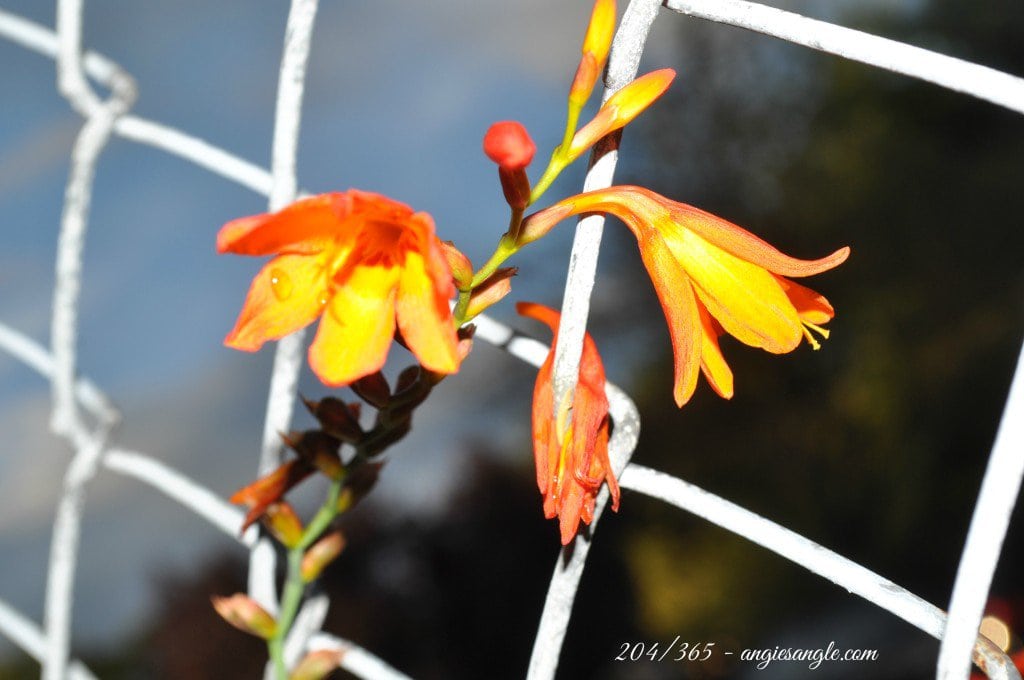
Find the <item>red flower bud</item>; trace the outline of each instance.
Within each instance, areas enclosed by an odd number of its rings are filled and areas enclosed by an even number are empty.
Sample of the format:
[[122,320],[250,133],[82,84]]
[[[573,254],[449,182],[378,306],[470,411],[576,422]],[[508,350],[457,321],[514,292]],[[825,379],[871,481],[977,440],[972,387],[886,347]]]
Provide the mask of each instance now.
[[503,121],[494,124],[488,129],[483,141],[483,148],[486,155],[504,170],[516,170],[523,169],[531,163],[536,150],[535,145],[524,127],[516,121]]

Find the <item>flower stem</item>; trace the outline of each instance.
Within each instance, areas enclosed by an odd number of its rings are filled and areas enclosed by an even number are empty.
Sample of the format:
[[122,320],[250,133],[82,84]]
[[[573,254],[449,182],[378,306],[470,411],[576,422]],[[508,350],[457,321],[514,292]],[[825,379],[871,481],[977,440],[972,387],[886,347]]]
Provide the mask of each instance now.
[[288,551],[287,562],[287,576],[282,595],[281,609],[274,635],[267,642],[269,655],[274,667],[276,680],[287,680],[288,671],[284,657],[284,644],[296,616],[304,594],[306,585],[301,574],[301,566],[306,549],[325,531],[338,514],[338,504],[343,478],[331,482],[327,499],[304,531],[298,543]]
[[554,151],[548,165],[543,174],[536,184],[532,188],[529,201],[530,206],[536,202],[549,187],[561,172],[568,164],[568,160],[562,150],[569,147],[558,146]]
[[495,251],[490,258],[474,275],[470,287],[472,289],[477,287],[487,280],[508,258],[515,254],[518,250],[514,240],[507,232],[499,241]]
[[[501,238],[494,252],[486,263],[475,273],[469,286],[459,290],[458,298],[453,313],[453,318],[457,328],[462,326],[467,321],[466,317],[470,299],[473,291],[487,280],[506,261],[519,250],[515,242],[515,237],[506,232]],[[522,211],[513,211],[512,224],[521,221]]]

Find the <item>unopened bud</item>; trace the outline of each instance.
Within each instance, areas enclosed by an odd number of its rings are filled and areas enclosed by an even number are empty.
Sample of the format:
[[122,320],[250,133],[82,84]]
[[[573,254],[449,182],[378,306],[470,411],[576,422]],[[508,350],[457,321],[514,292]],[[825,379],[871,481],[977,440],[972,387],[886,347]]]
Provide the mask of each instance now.
[[485,281],[472,292],[466,313],[466,318],[473,318],[505,297],[511,290],[511,278],[517,274],[517,267],[498,269]]
[[300,458],[332,480],[339,480],[344,474],[344,467],[340,458],[341,441],[326,432],[318,430],[312,430],[299,433],[294,432],[283,438],[286,444],[296,452]]
[[455,246],[451,241],[442,241],[441,244],[442,251],[446,260],[457,288],[464,289],[470,285],[473,277],[473,271],[471,261],[460,251]]
[[263,521],[268,530],[287,548],[293,548],[300,542],[303,532],[302,523],[292,507],[286,502],[279,502],[269,505],[264,514]]
[[518,121],[501,121],[492,125],[485,134],[483,142],[483,148],[486,155],[503,169],[512,170],[518,170],[527,167],[532,160],[536,150],[535,145],[527,131]]
[[476,331],[476,326],[473,324],[467,324],[458,329],[457,335],[458,341],[457,348],[457,352],[460,362],[465,360],[471,352],[473,345],[473,337]]
[[302,399],[307,408],[320,424],[323,431],[329,435],[341,441],[352,443],[358,442],[363,435],[363,431],[358,422],[359,413],[358,404],[347,404],[341,400],[333,397],[327,397],[316,402]]
[[413,365],[407,367],[401,371],[396,381],[396,396],[407,391],[421,380],[423,369],[418,365]]
[[531,191],[529,179],[524,169],[508,169],[501,167],[499,171],[499,177],[504,197],[509,206],[518,210],[524,209],[529,204]]
[[340,531],[335,531],[321,538],[306,551],[302,559],[300,573],[304,582],[308,583],[319,577],[325,567],[335,560],[345,547],[346,543],[345,539]]
[[517,246],[522,246],[537,240],[545,235],[559,222],[574,214],[571,203],[567,205],[564,201],[532,214],[522,222],[517,240]]
[[363,377],[351,384],[350,387],[357,395],[369,404],[377,408],[381,408],[387,404],[391,395],[390,388],[382,373],[378,371],[372,374]]
[[270,505],[280,500],[285,493],[302,481],[313,472],[313,467],[303,459],[296,459],[285,463],[270,473],[237,491],[229,499],[231,503],[247,505],[250,509],[246,516],[241,530],[245,531],[253,522],[260,518]]
[[375,486],[384,463],[364,463],[355,467],[345,481],[338,502],[337,509],[339,513],[345,512],[353,507]]
[[660,69],[638,78],[625,86],[609,98],[590,122],[574,134],[567,156],[570,161],[577,158],[600,139],[610,133],[622,128],[634,119],[666,91],[675,77],[675,71],[671,69]]
[[591,17],[582,47],[582,53],[592,53],[601,65],[607,58],[614,35],[616,12],[616,0],[596,0],[592,11]]
[[240,593],[227,597],[211,597],[212,604],[219,615],[230,624],[242,631],[266,640],[270,638],[275,634],[277,625],[275,620],[266,610],[245,594]]
[[616,14],[616,4],[614,0],[596,0],[593,8],[582,48],[582,57],[570,90],[569,99],[573,106],[581,108],[590,96],[607,59],[614,34]]
[[340,667],[344,652],[336,650],[323,649],[311,652],[303,658],[289,676],[289,680],[323,680],[333,671]]

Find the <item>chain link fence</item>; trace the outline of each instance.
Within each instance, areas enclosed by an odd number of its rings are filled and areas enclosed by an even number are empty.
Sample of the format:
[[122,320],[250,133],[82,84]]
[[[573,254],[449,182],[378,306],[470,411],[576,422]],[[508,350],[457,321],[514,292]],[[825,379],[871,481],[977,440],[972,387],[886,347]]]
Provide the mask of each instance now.
[[[0,632],[41,663],[46,680],[95,677],[71,655],[71,619],[79,541],[88,488],[97,475],[114,473],[152,486],[238,541],[250,553],[249,594],[272,613],[276,608],[274,549],[252,529],[238,537],[243,514],[207,489],[146,454],[116,447],[109,437],[121,418],[115,405],[79,366],[78,324],[83,255],[97,163],[113,136],[158,148],[268,197],[268,210],[276,210],[297,198],[296,154],[310,41],[318,8],[316,0],[292,0],[284,36],[270,170],[261,168],[191,134],[132,114],[137,89],[133,78],[114,62],[82,45],[83,0],[58,0],[55,28],[41,26],[0,9],[0,36],[55,60],[58,91],[84,120],[74,144],[59,228],[49,346],[42,346],[17,329],[0,323],[0,347],[51,384],[51,428],[75,451],[63,476],[63,488],[55,513],[42,627],[0,601]],[[607,387],[615,429],[609,450],[622,487],[659,499],[753,541],[886,610],[941,641],[936,674],[942,679],[965,678],[971,657],[992,678],[1021,678],[1003,652],[976,633],[1024,470],[1024,379],[1018,366],[972,518],[947,613],[879,575],[767,519],[681,480],[629,462],[639,436],[640,418],[630,397],[614,386]],[[633,0],[625,10],[609,64],[604,98],[634,78],[653,21],[679,21],[678,15],[729,24],[915,78],[1024,114],[1024,80],[975,64],[744,0]],[[593,215],[579,222],[568,271],[555,363],[555,389],[559,396],[574,389],[604,220]],[[608,491],[600,494],[591,531],[556,562],[527,675],[537,680],[554,677],[577,588]],[[290,428],[305,340],[301,332],[279,341],[270,381],[259,473],[275,468],[283,454],[277,433]],[[343,667],[362,678],[406,677],[357,645],[320,631],[329,604],[322,594],[305,602],[285,649],[292,663],[309,649],[344,649]],[[538,367],[548,348],[493,320],[480,317],[477,336]],[[610,186],[618,154],[598,152],[583,186],[587,190]]]

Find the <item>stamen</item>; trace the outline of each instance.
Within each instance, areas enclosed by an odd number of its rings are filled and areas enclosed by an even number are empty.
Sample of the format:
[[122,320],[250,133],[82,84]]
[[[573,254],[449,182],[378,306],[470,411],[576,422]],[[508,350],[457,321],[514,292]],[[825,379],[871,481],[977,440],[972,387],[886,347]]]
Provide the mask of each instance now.
[[829,336],[829,330],[815,324],[805,321],[801,321],[802,325],[802,331],[805,337],[814,350],[820,350],[821,345],[811,333],[810,330],[814,331],[821,335],[826,340]]

